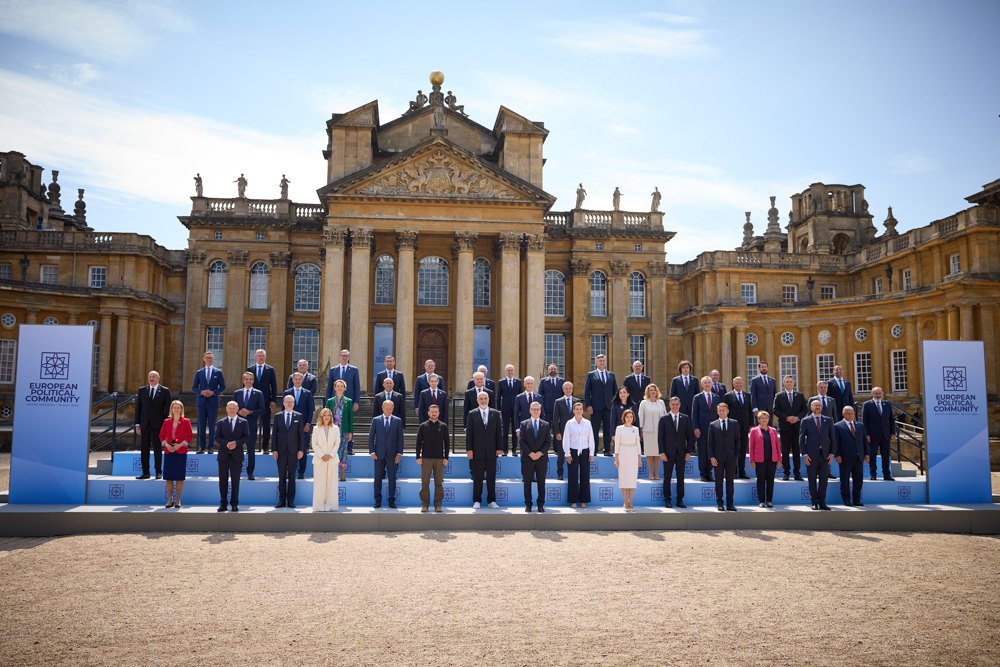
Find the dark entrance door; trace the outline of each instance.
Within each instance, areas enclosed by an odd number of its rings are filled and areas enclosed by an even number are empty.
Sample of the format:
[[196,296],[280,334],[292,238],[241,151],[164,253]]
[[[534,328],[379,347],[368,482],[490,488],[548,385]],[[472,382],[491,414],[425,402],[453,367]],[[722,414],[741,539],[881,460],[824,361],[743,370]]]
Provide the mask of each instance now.
[[436,364],[436,374],[445,379],[445,385],[453,394],[457,388],[450,387],[450,379],[448,375],[448,343],[447,328],[438,326],[422,326],[418,328],[416,339],[416,365],[415,371],[418,376],[424,372],[424,362],[428,359],[433,359]]

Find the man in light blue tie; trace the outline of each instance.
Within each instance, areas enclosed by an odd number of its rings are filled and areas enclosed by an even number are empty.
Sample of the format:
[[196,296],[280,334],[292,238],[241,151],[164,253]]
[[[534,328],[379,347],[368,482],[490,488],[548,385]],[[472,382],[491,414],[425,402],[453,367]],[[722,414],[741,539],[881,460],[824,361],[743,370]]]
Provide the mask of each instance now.
[[382,414],[373,418],[369,434],[369,453],[374,462],[375,471],[374,480],[374,508],[379,509],[382,503],[382,481],[388,474],[388,508],[396,508],[396,488],[397,468],[403,452],[403,427],[401,419],[393,415],[394,404],[392,400],[385,400],[382,404]]
[[[291,395],[294,399],[294,410],[302,415],[303,423],[303,432],[306,438],[306,446],[304,450],[308,451],[308,444],[311,438],[312,419],[315,408],[313,396],[309,390],[303,387],[304,375],[296,371],[292,376],[292,387],[284,391],[284,396]],[[297,479],[304,479],[308,461],[308,457],[304,456],[297,463]]]

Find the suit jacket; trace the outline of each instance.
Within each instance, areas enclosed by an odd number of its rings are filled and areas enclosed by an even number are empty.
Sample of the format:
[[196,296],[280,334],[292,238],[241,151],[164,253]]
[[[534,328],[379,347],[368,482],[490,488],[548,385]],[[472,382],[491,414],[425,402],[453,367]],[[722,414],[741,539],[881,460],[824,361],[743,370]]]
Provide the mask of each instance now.
[[839,383],[836,377],[827,378],[828,386],[828,395],[833,398],[836,404],[836,409],[838,417],[842,415],[843,408],[847,405],[853,406],[855,402],[850,381],[843,379],[845,389],[841,390]]
[[[520,432],[519,442],[521,446],[521,453],[520,455],[522,460],[529,460],[528,453],[541,452],[543,456],[547,456],[551,443],[551,431],[550,424],[543,419],[539,419],[538,430],[538,435],[534,435],[534,430],[532,426],[532,420],[529,418],[519,424]],[[480,418],[480,426],[483,425]]]
[[[304,419],[304,423],[312,423],[313,415],[315,411],[315,405],[312,393],[303,387],[299,393],[299,398],[294,405],[293,410],[300,413]],[[294,389],[288,389],[284,391],[283,396],[290,395],[294,396]]]
[[268,405],[265,401],[263,392],[252,387],[248,397],[242,387],[233,393],[232,398],[237,404],[240,409],[246,409],[250,411],[250,414],[242,418],[246,419],[254,430],[260,418],[269,413]]
[[[214,366],[211,375],[211,379],[206,378],[205,366],[196,371],[192,386],[192,390],[197,396],[196,407],[218,407],[219,397],[225,388],[225,381],[222,371]],[[208,388],[214,392],[214,396],[207,398],[202,396],[200,392]]]
[[[741,439],[746,439],[751,428],[757,424],[752,412],[751,398],[748,392],[739,392],[733,390],[723,395],[723,400],[729,407],[729,418],[734,419],[738,422],[740,427]],[[738,397],[738,393],[742,395],[742,404]]]
[[739,449],[739,423],[732,419],[727,419],[726,432],[722,430],[722,419],[717,419],[708,426],[708,454],[710,458],[716,458],[720,466],[731,460],[737,460]]
[[[765,461],[764,439],[759,425],[750,429],[749,436],[748,450],[751,462],[761,463]],[[776,462],[781,462],[780,438],[775,427],[767,426],[770,450],[770,460]]]
[[254,388],[258,389],[262,392],[266,406],[270,409],[270,404],[278,402],[279,391],[274,368],[264,363],[260,377],[258,380],[256,364],[253,364],[247,367],[246,371],[254,374]]
[[717,394],[721,397],[725,396],[727,392],[726,384],[719,382],[713,382],[712,387],[712,392]]
[[542,396],[537,392],[531,392],[531,400],[529,400],[529,395],[526,391],[516,396],[515,405],[514,419],[518,429],[521,422],[531,417],[530,412],[530,402],[541,402]]
[[619,425],[623,425],[622,416],[626,410],[632,410],[635,415],[635,420],[633,425],[641,429],[642,425],[639,418],[639,404],[634,402],[630,399],[629,403],[623,405],[617,398],[612,402],[611,417],[612,428],[615,428]]
[[681,412],[678,417],[678,427],[675,429],[672,412],[660,418],[658,425],[658,448],[660,454],[665,454],[669,460],[677,461],[683,459],[686,454],[694,454],[696,450],[696,440],[694,436],[690,417]]
[[[773,409],[775,397],[777,390],[777,385],[774,379],[770,376],[762,376],[759,374],[750,381],[749,391],[751,398],[751,404],[752,412],[755,413],[760,410],[764,410],[769,412]],[[772,415],[771,425],[775,424],[775,420]]]
[[[419,395],[423,390],[429,388],[429,383],[426,373],[420,375],[416,378],[414,386],[413,406],[416,410]],[[446,392],[445,381],[443,376],[439,375],[439,380],[438,389]]]
[[549,376],[539,379],[536,383],[539,392],[542,396],[542,404],[543,418],[551,422],[554,402],[563,395],[563,386],[565,379],[557,375],[553,384],[553,379]]
[[[308,372],[303,375],[302,387],[308,389],[316,397],[318,383],[317,376],[310,372]],[[286,385],[286,389],[293,388],[293,377],[294,373],[289,375]]]
[[[836,403],[828,394],[825,398],[826,405],[822,411],[822,414],[828,417],[835,422],[839,421],[840,417],[835,410],[837,410]],[[823,403],[823,397],[816,395],[807,399],[807,405],[811,413],[811,405],[813,400],[819,400]]]
[[854,420],[855,432],[853,436],[846,420],[840,420],[834,424],[834,455],[842,458],[843,466],[849,466],[857,462],[863,462],[865,456],[869,455],[870,450],[867,441],[867,434],[864,424],[858,420]]
[[[230,421],[228,416],[217,421],[215,443],[218,449],[217,460],[221,462],[229,460],[242,461],[244,456],[244,450],[250,434],[250,429],[247,420],[237,415],[234,429],[230,427]],[[229,441],[235,441],[237,446],[232,452],[226,446]]]
[[428,410],[431,405],[438,405],[440,410],[439,415],[439,420],[447,424],[448,406],[448,397],[446,393],[438,388],[436,401],[432,396],[431,389],[424,389],[417,398],[417,408],[419,420],[422,423],[428,420]]
[[346,384],[345,395],[351,398],[352,402],[357,404],[360,396],[360,379],[358,367],[348,364],[342,374],[340,364],[330,367],[325,400],[327,400],[334,395],[333,386],[336,380],[343,379]]
[[798,424],[791,424],[784,420],[786,417],[793,416],[799,417],[800,420],[810,414],[806,400],[804,396],[801,392],[795,391],[792,394],[792,400],[789,401],[787,393],[783,390],[775,395],[772,412],[778,420],[778,427],[779,433],[792,432],[796,432],[800,429]]
[[486,425],[482,423],[478,406],[473,412],[466,415],[466,451],[472,451],[474,460],[495,460],[497,451],[502,449],[502,429],[501,424],[502,420],[500,412],[490,407]]
[[692,375],[688,375],[688,385],[686,388],[681,374],[672,378],[668,399],[675,396],[679,398],[680,402],[680,411],[687,415],[691,416],[692,402],[694,396],[700,392],[700,381]]
[[510,415],[512,418],[515,413],[515,401],[517,396],[523,392],[523,384],[520,378],[513,378],[513,387],[505,376],[497,382],[497,408],[503,416]]
[[[719,419],[717,411],[718,405],[722,402],[722,398],[715,394],[710,392],[709,395],[710,402],[706,400],[704,392],[700,392],[693,398],[692,403],[691,417],[692,421],[692,428],[700,430],[702,439],[706,438],[709,426],[714,421]],[[736,431],[739,432],[738,421]]]
[[[566,425],[573,417],[572,406],[567,406],[565,400],[565,395],[554,401],[553,410],[553,417],[550,423],[551,429],[554,435],[557,434],[561,436],[564,431]],[[572,397],[572,402],[575,403],[579,401],[577,397]],[[561,444],[558,447],[561,452]]]
[[389,417],[389,424],[386,428],[383,416],[379,415],[372,420],[369,435],[369,454],[375,454],[379,460],[386,461],[394,459],[397,454],[402,456],[404,443],[404,428],[402,420],[394,415]]
[[634,373],[631,373],[624,378],[623,385],[628,391],[630,399],[637,405],[644,399],[644,393],[647,386],[651,383],[651,379],[644,374],[639,377],[641,378],[637,381]]
[[291,424],[286,429],[285,420],[285,411],[283,410],[274,415],[272,423],[272,449],[279,454],[279,459],[288,456],[296,457],[298,451],[307,452],[309,442],[308,435],[303,431],[305,422],[301,413],[292,411]]
[[[473,388],[465,391],[464,399],[463,414],[467,415],[472,410],[478,409],[478,405],[477,396],[479,392],[478,392]],[[491,408],[495,408],[495,396],[493,392],[483,387],[489,398],[488,406]]]
[[393,415],[401,419],[404,430],[406,425],[406,408],[405,399],[402,394],[393,390],[391,394],[387,396],[384,391],[380,392],[374,396],[373,413],[372,418],[374,419],[382,415],[382,403],[386,400],[390,400],[394,403]]
[[825,416],[820,416],[821,424],[817,427],[815,418],[811,413],[799,423],[799,445],[802,453],[809,456],[811,460],[817,460],[825,458],[834,453],[833,432],[833,421]]
[[584,400],[584,407],[592,407],[595,411],[610,410],[614,399],[618,392],[618,385],[614,373],[605,369],[607,379],[606,382],[601,382],[599,373],[596,369],[588,373],[585,383]]
[[880,415],[874,400],[867,400],[862,407],[862,421],[871,440],[871,444],[874,445],[889,441],[891,436],[896,434],[896,422],[889,401],[882,399],[882,411]]
[[155,395],[151,400],[149,384],[146,384],[138,390],[135,412],[135,418],[134,423],[144,429],[148,429],[154,439],[159,432],[163,422],[169,418],[169,408],[172,400],[171,391],[165,386],[159,384]]
[[[405,376],[399,370],[394,370],[392,378],[393,380],[393,391],[397,392],[404,396],[405,401],[406,387]],[[377,374],[373,387],[372,395],[384,391],[383,383],[388,376],[388,372],[385,369]]]
[[[495,393],[496,389],[495,383],[493,379],[489,378],[484,378],[484,387]],[[474,385],[474,380],[470,378],[467,384],[467,390],[472,388]]]

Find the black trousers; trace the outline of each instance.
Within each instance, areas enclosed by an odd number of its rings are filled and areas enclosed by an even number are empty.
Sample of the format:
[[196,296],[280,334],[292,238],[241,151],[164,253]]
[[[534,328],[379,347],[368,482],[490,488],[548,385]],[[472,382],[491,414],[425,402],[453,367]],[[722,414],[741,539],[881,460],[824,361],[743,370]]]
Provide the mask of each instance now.
[[[782,463],[785,475],[793,474],[796,478],[801,476],[801,467],[800,460],[801,454],[799,446],[799,427],[797,423],[793,428],[779,431],[779,435],[782,455]],[[790,467],[789,460],[789,454],[791,454],[794,464],[794,468]]]
[[707,442],[708,434],[707,429],[702,431],[702,437],[697,439],[696,448],[701,479],[706,479],[710,477],[713,470],[708,452]]
[[682,503],[684,496],[684,484],[686,468],[686,463],[683,456],[678,456],[675,454],[663,463],[663,496],[665,501],[671,501],[671,492],[670,483],[675,467],[677,480],[676,482],[677,500]]
[[[248,475],[253,475],[255,468],[255,449],[258,427],[258,420],[247,416],[249,436],[246,444],[247,460],[247,464],[246,471]],[[270,430],[266,428],[263,430],[267,431]]]
[[890,440],[886,439],[877,442],[873,439],[870,445],[870,454],[869,463],[870,473],[872,477],[876,477],[877,464],[876,457],[881,455],[881,463],[883,478],[891,476],[891,463]]
[[287,452],[279,452],[278,459],[278,471],[279,479],[278,484],[279,498],[279,502],[284,503],[293,503],[295,496],[297,460],[295,455]]
[[553,443],[556,455],[557,462],[556,467],[556,474],[558,479],[562,479],[565,471],[565,453],[563,449],[563,445],[562,440],[554,440]]
[[[773,502],[773,494],[777,461],[766,460],[756,464],[756,480],[758,500],[759,503]],[[765,453],[770,458],[770,451]]]
[[374,464],[374,499],[376,504],[381,504],[382,500],[382,482],[388,476],[388,487],[389,503],[396,504],[397,469],[398,465],[394,462],[394,456],[390,458],[380,459],[375,459]]
[[524,494],[525,504],[529,506],[532,504],[531,490],[533,477],[537,483],[537,507],[543,507],[545,502],[545,484],[548,461],[548,455],[543,455],[536,462],[527,457],[522,456],[521,461],[521,469],[524,487]]
[[159,429],[154,429],[150,424],[146,427],[141,429],[140,441],[141,453],[142,475],[150,475],[149,457],[151,448],[153,454],[156,474],[162,474],[162,447],[159,442]]
[[601,450],[600,443],[598,437],[599,429],[603,427],[604,439],[604,444],[603,451],[605,455],[609,455],[613,449],[611,442],[611,438],[614,434],[611,423],[611,413],[610,409],[599,410],[595,408],[591,417],[591,423],[593,431],[595,450]]
[[495,490],[496,486],[496,456],[483,459],[471,459],[470,466],[473,483],[473,501],[481,503],[483,492],[483,481],[485,476],[487,492],[487,503],[491,503],[496,502]]
[[[261,436],[261,447],[262,453],[269,453],[270,449],[271,421],[272,423],[270,410],[269,407],[266,413],[267,419],[260,419]],[[256,428],[251,428],[252,433],[256,434]],[[253,447],[249,447],[250,451],[253,451]],[[248,462],[248,473],[249,471],[249,464]]]
[[863,458],[856,458],[853,463],[849,462],[845,459],[842,459],[839,476],[841,496],[845,504],[849,502],[856,504],[861,502],[861,494],[864,475],[864,463]]
[[224,505],[227,504],[227,497],[229,493],[230,481],[231,483],[231,499],[228,503],[232,506],[237,506],[239,503],[239,493],[240,477],[242,469],[242,457],[238,458],[230,456],[227,459],[218,461],[220,498],[220,504]]
[[830,469],[826,454],[822,453],[821,457],[818,460],[810,459],[810,463],[807,467],[807,472],[810,496],[811,500],[813,504],[826,504],[826,496],[828,484],[828,478]]
[[749,431],[741,428],[740,431],[740,438],[739,451],[737,461],[737,475],[746,476],[746,463],[749,446]]
[[570,449],[570,455],[572,460],[568,465],[568,503],[587,503],[591,501],[590,484],[590,463],[589,459],[591,454],[589,448],[581,450]]
[[[516,432],[517,425],[515,422],[513,413],[505,413],[502,414],[502,451],[506,454],[510,451],[516,454],[518,449],[518,438]],[[508,450],[508,433],[510,437],[511,448]]]
[[734,480],[736,472],[736,458],[731,458],[724,461],[719,461],[719,465],[715,469],[715,484],[716,500],[718,505],[723,505],[723,477],[725,482],[726,504],[727,507],[734,505]]
[[[308,460],[308,445],[306,451],[302,459],[298,459],[297,471],[300,476],[304,475],[307,466]],[[315,426],[310,426],[310,431],[304,434],[307,439],[311,440],[312,430]]]

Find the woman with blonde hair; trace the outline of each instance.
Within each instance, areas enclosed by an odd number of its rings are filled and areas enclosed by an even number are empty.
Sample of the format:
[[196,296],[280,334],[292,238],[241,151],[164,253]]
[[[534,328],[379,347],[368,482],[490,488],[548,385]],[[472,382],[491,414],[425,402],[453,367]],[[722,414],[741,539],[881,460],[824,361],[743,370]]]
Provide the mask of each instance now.
[[181,495],[186,474],[186,467],[188,448],[193,438],[193,432],[190,420],[184,416],[184,407],[182,402],[178,400],[173,400],[170,405],[170,416],[163,422],[159,435],[164,454],[163,469],[163,477],[165,482],[167,502],[165,508],[175,507],[181,509]]
[[649,480],[660,480],[660,465],[658,435],[658,427],[660,419],[667,414],[667,409],[656,384],[652,383],[646,387],[644,398],[639,405],[638,412],[638,423],[642,446],[642,453],[646,456]]
[[311,433],[311,445],[313,453],[313,502],[312,507],[314,512],[333,511],[339,509],[339,489],[337,473],[340,461],[337,451],[341,443],[340,428],[335,424],[332,410],[325,407],[320,410],[317,424]]
[[640,439],[639,428],[634,426],[635,414],[630,410],[626,410],[622,416],[623,423],[616,428],[615,438],[614,465],[618,470],[619,484],[624,500],[624,510],[629,511],[634,510],[633,502],[640,462]]
[[757,481],[757,487],[759,507],[773,508],[773,494],[776,469],[781,466],[781,453],[780,442],[777,430],[770,425],[770,414],[764,410],[759,410],[756,415],[759,424],[749,430],[749,451],[751,466],[755,469]]
[[340,440],[337,455],[339,462],[339,481],[346,481],[347,453],[351,448],[353,439],[353,422],[354,410],[353,401],[345,395],[347,384],[343,379],[337,379],[334,384],[334,394],[326,403],[326,408],[330,409],[333,416],[333,423],[339,428]]

